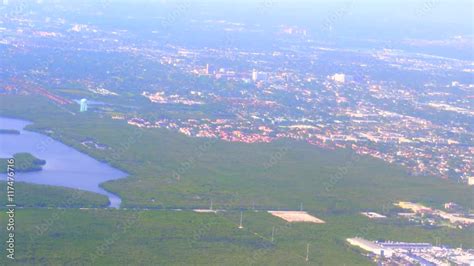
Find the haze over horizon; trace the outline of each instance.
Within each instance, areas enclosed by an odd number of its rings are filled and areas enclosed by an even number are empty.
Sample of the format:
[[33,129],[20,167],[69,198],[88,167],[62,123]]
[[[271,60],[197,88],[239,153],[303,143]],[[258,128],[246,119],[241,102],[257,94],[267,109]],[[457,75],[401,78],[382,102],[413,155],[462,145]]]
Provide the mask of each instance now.
[[3,244],[0,265],[402,265],[474,265],[474,44],[473,1],[421,0],[254,1],[128,0],[1,0],[0,5],[0,190],[0,238]]

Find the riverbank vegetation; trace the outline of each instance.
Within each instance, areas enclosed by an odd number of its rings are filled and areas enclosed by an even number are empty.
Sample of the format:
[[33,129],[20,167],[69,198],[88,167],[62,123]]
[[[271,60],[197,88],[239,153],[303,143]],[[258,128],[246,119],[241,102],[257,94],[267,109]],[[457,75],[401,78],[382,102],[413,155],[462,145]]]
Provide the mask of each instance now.
[[[61,187],[26,183],[22,182],[15,182],[15,203],[17,207],[54,208],[101,208],[109,206],[109,201],[106,196],[86,191]],[[7,204],[7,197],[2,195],[0,198],[0,208]],[[6,182],[0,180],[0,191],[6,191]]]
[[[423,242],[434,242],[440,238],[443,244],[465,247],[471,245],[473,230],[444,229],[439,231],[385,222],[370,220],[360,215],[338,215],[326,220],[327,224],[289,224],[264,212],[244,211],[243,228],[238,228],[240,212],[210,213],[197,213],[189,211],[95,210],[50,209],[44,210],[25,209],[17,210],[16,221],[18,229],[16,235],[17,249],[17,263],[24,265],[38,264],[47,265],[79,264],[85,265],[256,265],[371,265],[370,261],[346,243],[346,236],[363,235],[370,239],[384,239]],[[309,244],[309,262],[305,261],[307,244]],[[1,211],[0,219],[5,220],[8,215]],[[0,230],[0,238],[5,239],[5,230]],[[1,257],[0,264],[4,265],[5,256]],[[274,229],[274,237],[272,242],[272,229]]]
[[[303,264],[307,242],[311,244],[315,263],[326,265],[341,264],[365,264],[370,262],[345,244],[345,237],[363,236],[369,239],[387,239],[399,241],[433,242],[442,238],[445,244],[474,248],[471,229],[458,229],[428,228],[405,224],[397,220],[371,221],[360,215],[360,211],[390,212],[394,208],[393,203],[403,200],[423,203],[435,207],[447,202],[455,202],[469,209],[474,209],[474,191],[472,187],[430,176],[411,176],[405,170],[368,157],[356,155],[350,150],[323,150],[302,142],[283,140],[267,144],[253,144],[231,143],[210,139],[191,138],[161,129],[142,129],[128,125],[126,121],[110,119],[104,112],[71,113],[78,107],[73,105],[58,108],[42,98],[26,96],[2,96],[0,114],[26,119],[33,122],[27,129],[44,133],[66,144],[129,173],[128,178],[108,182],[101,185],[122,198],[122,208],[174,209],[208,208],[212,200],[214,209],[226,209],[224,217],[212,214],[195,214],[188,211],[150,210],[131,229],[118,232],[118,240],[97,260],[98,264],[136,263],[215,264],[234,264],[256,257],[254,264]],[[34,245],[36,251],[35,258],[52,259],[51,263],[82,262],[83,254],[93,253],[95,247],[114,233],[113,228],[126,215],[135,215],[127,210],[86,212],[71,209],[60,221],[62,227],[52,231]],[[320,225],[291,225],[274,245],[262,240],[258,235],[269,238],[273,226],[284,225],[259,209],[287,209],[296,210],[301,208],[326,221]],[[48,211],[31,210],[23,212],[24,228],[33,228],[29,223],[36,218],[43,219],[52,213]],[[46,245],[56,234],[61,236],[57,249],[58,256],[49,258]],[[108,146],[107,150],[89,149],[80,143],[88,138]],[[245,210],[244,230],[237,230],[240,210]],[[73,240],[70,244],[62,239]]]

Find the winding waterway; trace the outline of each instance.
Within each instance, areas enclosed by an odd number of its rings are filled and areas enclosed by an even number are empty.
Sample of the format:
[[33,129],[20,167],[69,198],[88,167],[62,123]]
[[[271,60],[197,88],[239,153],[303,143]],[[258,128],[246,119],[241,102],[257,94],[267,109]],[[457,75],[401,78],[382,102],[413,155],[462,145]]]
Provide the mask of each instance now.
[[[60,186],[71,188],[84,190],[105,195],[109,198],[110,203],[110,207],[118,208],[121,203],[121,199],[116,195],[103,189],[98,185],[104,182],[125,177],[127,174],[104,163],[98,161],[89,156],[74,149],[45,135],[24,130],[24,127],[31,123],[23,120],[0,117],[0,129],[14,129],[18,130],[22,133],[18,135],[12,134],[0,134],[0,158],[10,158],[14,153],[27,152],[40,159],[46,160],[46,165],[44,165],[42,171],[23,173],[16,173],[16,181],[47,185]],[[2,179],[5,179],[5,175],[2,175]]]

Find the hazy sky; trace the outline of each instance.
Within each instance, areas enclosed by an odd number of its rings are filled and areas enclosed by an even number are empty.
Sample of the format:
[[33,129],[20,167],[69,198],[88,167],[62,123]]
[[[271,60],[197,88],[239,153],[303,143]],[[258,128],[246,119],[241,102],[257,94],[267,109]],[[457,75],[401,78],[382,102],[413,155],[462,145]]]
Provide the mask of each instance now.
[[119,20],[128,18],[149,19],[174,16],[177,23],[184,23],[192,19],[219,19],[250,24],[258,24],[271,27],[281,25],[301,26],[315,32],[330,28],[331,34],[343,36],[360,36],[370,38],[417,38],[438,39],[447,38],[458,35],[473,35],[473,1],[463,0],[343,0],[330,1],[316,0],[311,1],[269,0],[220,1],[216,0],[182,0],[178,1],[162,0],[151,1],[147,0],[52,0],[42,0],[40,6],[34,3],[38,1],[9,0],[10,6],[21,5],[24,10],[34,11],[50,8],[50,12],[57,12],[58,5],[69,11],[68,18],[89,16],[99,14]]

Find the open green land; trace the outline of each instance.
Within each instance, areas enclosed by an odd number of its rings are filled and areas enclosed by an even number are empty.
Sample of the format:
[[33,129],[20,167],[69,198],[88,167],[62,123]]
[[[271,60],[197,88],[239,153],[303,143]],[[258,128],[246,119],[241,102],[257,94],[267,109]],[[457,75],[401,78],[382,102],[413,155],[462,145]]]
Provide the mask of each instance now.
[[[381,239],[424,241],[434,242],[438,237],[446,244],[470,243],[468,234],[474,231],[445,230],[435,231],[388,223],[372,222],[360,216],[338,215],[329,218],[326,224],[313,225],[309,224],[290,224],[262,212],[244,211],[244,229],[238,229],[239,214],[234,212],[217,214],[199,214],[188,211],[165,211],[87,210],[38,210],[26,209],[17,211],[17,264],[57,265],[136,265],[344,265],[369,265],[370,261],[359,255],[359,252],[344,243],[345,235],[365,235],[370,238]],[[307,243],[310,244],[309,262],[305,261]],[[270,241],[272,228],[275,227],[274,242]],[[3,240],[5,233],[3,229],[0,236]],[[0,217],[5,220],[5,214],[1,212]]]
[[[42,208],[49,207],[73,208],[86,207],[106,207],[110,204],[106,196],[86,191],[54,186],[40,185],[21,182],[15,182],[15,204],[19,207],[38,207]],[[7,199],[3,193],[0,199],[0,206],[5,206],[7,203]],[[6,182],[2,181],[0,183],[0,191],[6,191]]]
[[[371,158],[354,155],[350,150],[326,151],[301,142],[283,141],[267,144],[253,144],[229,143],[215,140],[192,138],[159,129],[141,129],[127,125],[126,121],[112,120],[101,113],[93,112],[70,114],[78,108],[74,105],[59,108],[42,98],[26,96],[1,96],[0,101],[0,115],[22,118],[34,122],[27,129],[43,132],[53,132],[50,136],[130,174],[128,178],[105,183],[104,187],[122,198],[122,208],[207,208],[213,200],[214,208],[228,210],[227,214],[199,214],[159,210],[147,211],[134,228],[118,234],[119,239],[108,246],[104,254],[96,261],[105,264],[136,262],[147,264],[154,261],[172,264],[224,263],[239,264],[258,254],[254,264],[303,264],[306,244],[312,244],[312,264],[366,264],[370,262],[344,243],[345,238],[359,235],[369,239],[387,239],[403,241],[426,241],[434,243],[436,239],[443,239],[444,244],[474,248],[473,229],[428,229],[406,224],[403,220],[371,221],[357,213],[363,210],[371,210],[384,213],[394,210],[392,203],[400,200],[418,202],[437,207],[446,202],[453,201],[469,209],[474,209],[474,189],[470,187],[434,177],[411,176],[401,169]],[[62,225],[41,236],[33,245],[35,258],[52,260],[53,264],[68,260],[77,262],[110,236],[119,221],[134,213],[124,210],[104,210],[90,211],[68,210],[57,223]],[[299,209],[302,203],[305,210],[328,222],[319,225],[296,224],[280,235],[274,246],[253,233],[269,237],[272,226],[287,225],[282,221],[261,212],[255,213],[250,209]],[[21,210],[17,219],[23,230],[34,228],[34,222],[51,216],[54,210]],[[108,150],[88,149],[79,143],[87,138],[108,146]],[[252,232],[236,230],[240,209],[245,209],[246,228]],[[209,224],[213,227],[197,240],[193,236],[200,228]],[[18,252],[23,259],[33,256]]]
[[[46,161],[41,159],[36,158],[36,157],[29,153],[17,153],[12,156],[15,160],[15,171],[20,172],[25,172],[38,171],[42,170],[42,166],[46,164]],[[8,158],[0,158],[0,173],[7,173]]]

